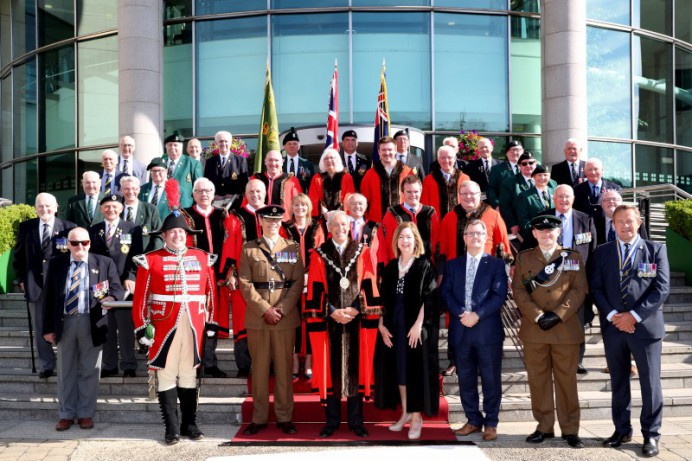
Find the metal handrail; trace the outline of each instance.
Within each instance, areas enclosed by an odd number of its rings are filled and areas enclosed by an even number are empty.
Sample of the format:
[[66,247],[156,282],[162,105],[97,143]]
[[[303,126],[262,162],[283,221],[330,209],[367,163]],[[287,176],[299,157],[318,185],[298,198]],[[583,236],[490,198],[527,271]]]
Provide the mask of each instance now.
[[658,192],[667,192],[673,195],[677,199],[692,199],[692,194],[689,193],[672,184],[657,184],[638,187],[635,188],[623,189],[622,194],[631,194],[635,195],[638,194],[647,195]]

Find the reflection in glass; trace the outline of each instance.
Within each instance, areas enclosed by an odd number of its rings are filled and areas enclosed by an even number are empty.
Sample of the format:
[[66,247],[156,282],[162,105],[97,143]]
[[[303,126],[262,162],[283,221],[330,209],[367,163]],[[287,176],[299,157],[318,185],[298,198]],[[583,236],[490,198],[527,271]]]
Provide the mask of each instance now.
[[10,167],[0,170],[0,186],[1,184],[0,192],[0,196],[5,198],[12,199],[14,194],[13,193],[13,186],[14,168]]
[[10,6],[10,0],[0,0],[0,67],[3,67],[12,60],[11,51],[12,39],[11,34],[12,30],[11,27],[12,18],[10,15],[11,11]]
[[116,36],[103,38],[79,43],[79,126],[78,141],[79,145],[89,145],[113,142],[118,139],[118,44]]
[[625,188],[632,187],[632,149],[630,144],[592,141],[588,141],[588,158],[599,158],[604,166],[603,179],[617,183]]
[[38,193],[37,180],[37,159],[32,159],[27,161],[14,164],[14,177],[13,182],[14,186],[13,201],[16,203],[22,203],[33,204]]
[[675,37],[692,44],[692,22],[690,18],[692,15],[692,0],[676,0],[675,7],[676,12],[675,17]]
[[434,5],[437,7],[447,7],[470,8],[486,9],[507,10],[507,0],[435,0]]
[[200,15],[235,12],[246,11],[263,10],[267,10],[267,0],[196,0],[196,15]]
[[26,156],[37,152],[37,131],[36,122],[37,118],[36,95],[36,60],[32,57],[26,64],[15,67],[12,73],[13,79],[13,141],[14,147],[13,149],[15,158]]
[[630,35],[625,32],[613,31],[592,27],[587,27],[587,102],[588,132],[589,136],[599,136],[630,139],[631,135],[631,95],[630,72]]
[[[451,130],[508,131],[507,52],[507,21],[505,17],[458,14],[435,14],[435,91],[436,129]],[[462,89],[474,89],[469,92]]]
[[192,90],[193,89],[192,36],[187,36],[184,40],[174,44],[167,43],[163,50],[164,69],[163,76],[164,133],[172,133],[176,130],[185,137],[191,136],[193,132],[193,114],[192,101],[193,97]]
[[320,8],[344,6],[348,6],[349,2],[348,0],[271,0],[271,8],[274,9],[301,8]]
[[353,79],[354,123],[372,124],[374,119],[383,59],[386,59],[387,88],[390,116],[392,123],[407,125],[426,130],[431,129],[431,102],[430,23],[430,13],[396,13],[353,13]]
[[199,22],[196,26],[197,92],[197,136],[210,136],[220,130],[229,130],[233,132],[257,132],[262,101],[267,54],[267,21],[265,16]]
[[117,0],[83,0],[77,2],[77,27],[78,35],[82,35],[117,28]]
[[75,176],[75,156],[74,152],[62,154],[38,158],[38,192],[47,192],[55,196],[59,204],[66,204],[69,198],[73,196],[77,193],[77,182]]
[[[1,151],[0,162],[4,162],[12,160],[13,156],[12,141],[12,123],[13,119],[12,106],[12,84],[11,75],[10,75],[3,79],[2,78],[0,93],[2,127],[0,133],[0,149]],[[3,195],[5,197],[9,196]]]
[[617,24],[626,25],[630,24],[630,0],[586,0],[586,17],[591,20],[603,21]]
[[651,146],[635,145],[635,183],[636,187],[657,184],[668,184],[673,183],[673,149]]
[[94,171],[100,174],[102,173],[101,157],[103,150],[85,150],[77,152],[77,170],[76,183],[77,193],[82,193],[81,180],[83,173],[87,171]]
[[375,6],[379,7],[384,6],[430,6],[430,0],[352,0],[352,6]]
[[39,96],[39,148],[41,152],[51,150],[75,146],[75,76],[74,49],[72,44],[64,47],[47,51],[39,55],[39,69],[40,75]]
[[42,46],[60,41],[66,39],[74,37],[74,0],[38,0],[38,22],[39,46]]
[[676,143],[692,147],[692,53],[676,47],[675,74],[675,103],[677,134]]
[[36,9],[34,0],[11,0],[12,8],[12,39],[13,57],[15,58],[35,49],[36,45]]
[[672,142],[673,127],[672,102],[672,45],[652,39],[635,36],[633,38],[633,74],[634,92],[633,111],[637,128],[636,138],[642,140],[666,142]]
[[676,153],[676,185],[687,192],[692,194],[692,152],[677,150]]
[[[668,35],[672,35],[672,8],[673,0],[633,0],[632,3],[633,14],[632,19],[632,26]],[[688,13],[687,17],[689,22],[690,18]],[[682,12],[676,12],[677,15]]]
[[[185,17],[192,16],[192,0],[167,0],[164,4],[164,21],[168,19],[172,19]],[[222,3],[217,1],[203,2],[206,3]]]
[[[326,123],[330,82],[334,69],[335,58],[338,61],[340,81],[339,90],[339,106],[342,123],[347,121],[350,108],[348,78],[349,74],[348,57],[348,13],[329,14],[277,15],[272,17],[272,80],[276,103],[277,114],[281,130],[300,124],[305,125]],[[261,97],[254,104],[261,104]]]
[[510,9],[513,11],[527,12],[534,13],[540,13],[540,0],[510,0]]
[[[518,133],[541,133],[541,128],[542,101],[541,88],[541,60],[540,29],[540,19],[517,17],[512,19],[511,58],[511,87],[512,131]],[[524,147],[533,153],[540,148],[540,144],[535,145],[535,138],[526,139],[532,145]]]

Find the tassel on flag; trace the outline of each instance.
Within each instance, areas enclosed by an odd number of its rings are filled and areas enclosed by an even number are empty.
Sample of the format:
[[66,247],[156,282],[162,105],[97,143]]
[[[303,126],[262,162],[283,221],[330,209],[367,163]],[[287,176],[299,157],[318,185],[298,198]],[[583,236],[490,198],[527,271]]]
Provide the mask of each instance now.
[[281,148],[279,141],[279,127],[276,113],[273,89],[271,81],[271,75],[269,67],[269,63],[267,63],[264,96],[259,132],[258,143],[255,157],[254,172],[259,173],[262,171],[264,155],[271,150],[280,150]]
[[337,150],[339,149],[338,134],[338,67],[336,59],[333,76],[331,80],[330,87],[329,103],[325,149],[331,147]]
[[378,95],[377,107],[375,121],[373,143],[373,161],[379,162],[378,143],[379,139],[389,135],[390,122],[388,110],[388,106],[386,82],[386,68],[385,63],[383,60],[380,89]]

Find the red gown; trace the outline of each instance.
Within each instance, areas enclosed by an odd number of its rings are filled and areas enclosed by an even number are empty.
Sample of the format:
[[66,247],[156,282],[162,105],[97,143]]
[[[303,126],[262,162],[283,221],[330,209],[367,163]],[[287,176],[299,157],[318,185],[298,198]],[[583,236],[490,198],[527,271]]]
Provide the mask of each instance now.
[[[440,237],[440,247],[441,259],[448,261],[461,255],[457,253],[460,242],[458,241],[464,238],[459,230],[459,222],[457,212],[461,212],[469,218],[477,217],[478,213],[466,213],[459,204],[453,210],[446,215],[441,224]],[[486,204],[482,202],[478,210],[481,211],[480,218],[485,224],[487,229],[488,235],[484,251],[491,255],[495,255],[497,246],[502,243],[506,254],[510,254],[510,248],[506,225],[498,212]]]
[[413,170],[398,160],[390,176],[389,177],[381,163],[377,162],[367,171],[361,183],[361,194],[366,197],[368,204],[368,208],[365,213],[365,219],[381,222],[385,212],[391,206],[403,203],[403,197],[400,192],[401,184],[406,176],[413,174]]
[[454,172],[451,176],[449,183],[445,182],[443,173],[439,170],[435,170],[428,174],[423,181],[420,201],[424,204],[432,207],[437,210],[440,220],[444,219],[447,213],[453,209],[458,203],[458,187],[463,181],[471,179],[468,176],[456,168]]
[[350,174],[345,172],[337,173],[331,178],[325,173],[315,174],[312,178],[308,194],[313,206],[312,217],[318,217],[322,215],[321,211],[323,206],[329,211],[343,209],[349,195],[355,193],[355,188],[353,180]]
[[383,263],[385,265],[394,258],[394,253],[392,245],[393,236],[397,228],[401,222],[412,222],[416,224],[425,246],[425,255],[432,260],[438,251],[438,247],[440,223],[439,217],[435,209],[428,206],[422,206],[414,216],[406,206],[401,205],[389,208],[383,219],[382,224],[379,229],[379,237],[380,241],[384,242],[382,246],[383,250],[378,252],[378,262]]

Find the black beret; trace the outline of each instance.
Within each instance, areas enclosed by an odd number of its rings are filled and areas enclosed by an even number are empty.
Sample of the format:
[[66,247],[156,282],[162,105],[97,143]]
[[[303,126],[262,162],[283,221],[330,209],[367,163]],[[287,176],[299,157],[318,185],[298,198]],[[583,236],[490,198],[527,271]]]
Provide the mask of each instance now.
[[183,143],[185,140],[185,138],[177,132],[173,134],[164,139],[164,144],[166,144],[170,142],[176,142]]
[[151,160],[151,161],[147,167],[147,170],[151,170],[152,168],[157,167],[167,168],[167,166],[164,160],[160,157],[156,157]]
[[116,202],[121,203],[123,202],[123,198],[121,195],[117,194],[112,194],[103,197],[100,202],[100,205],[111,202]]
[[517,162],[520,164],[522,161],[529,160],[535,160],[532,153],[527,151],[525,151],[519,158]]
[[358,138],[357,134],[355,130],[346,130],[342,135],[342,141],[347,137],[352,137],[357,139]]
[[523,146],[520,141],[515,140],[511,140],[507,145],[505,149],[505,152],[509,151],[511,148],[516,147],[522,147],[523,149]]
[[543,173],[549,173],[549,170],[547,166],[541,164],[537,164],[535,168],[532,173],[532,176]]
[[290,131],[285,136],[283,141],[283,145],[290,141],[295,141],[299,142],[299,138],[296,132],[295,131],[294,127],[291,127]]
[[393,137],[395,139],[399,137],[400,136],[406,136],[407,138],[409,137],[408,132],[407,130],[400,130],[396,132]]

